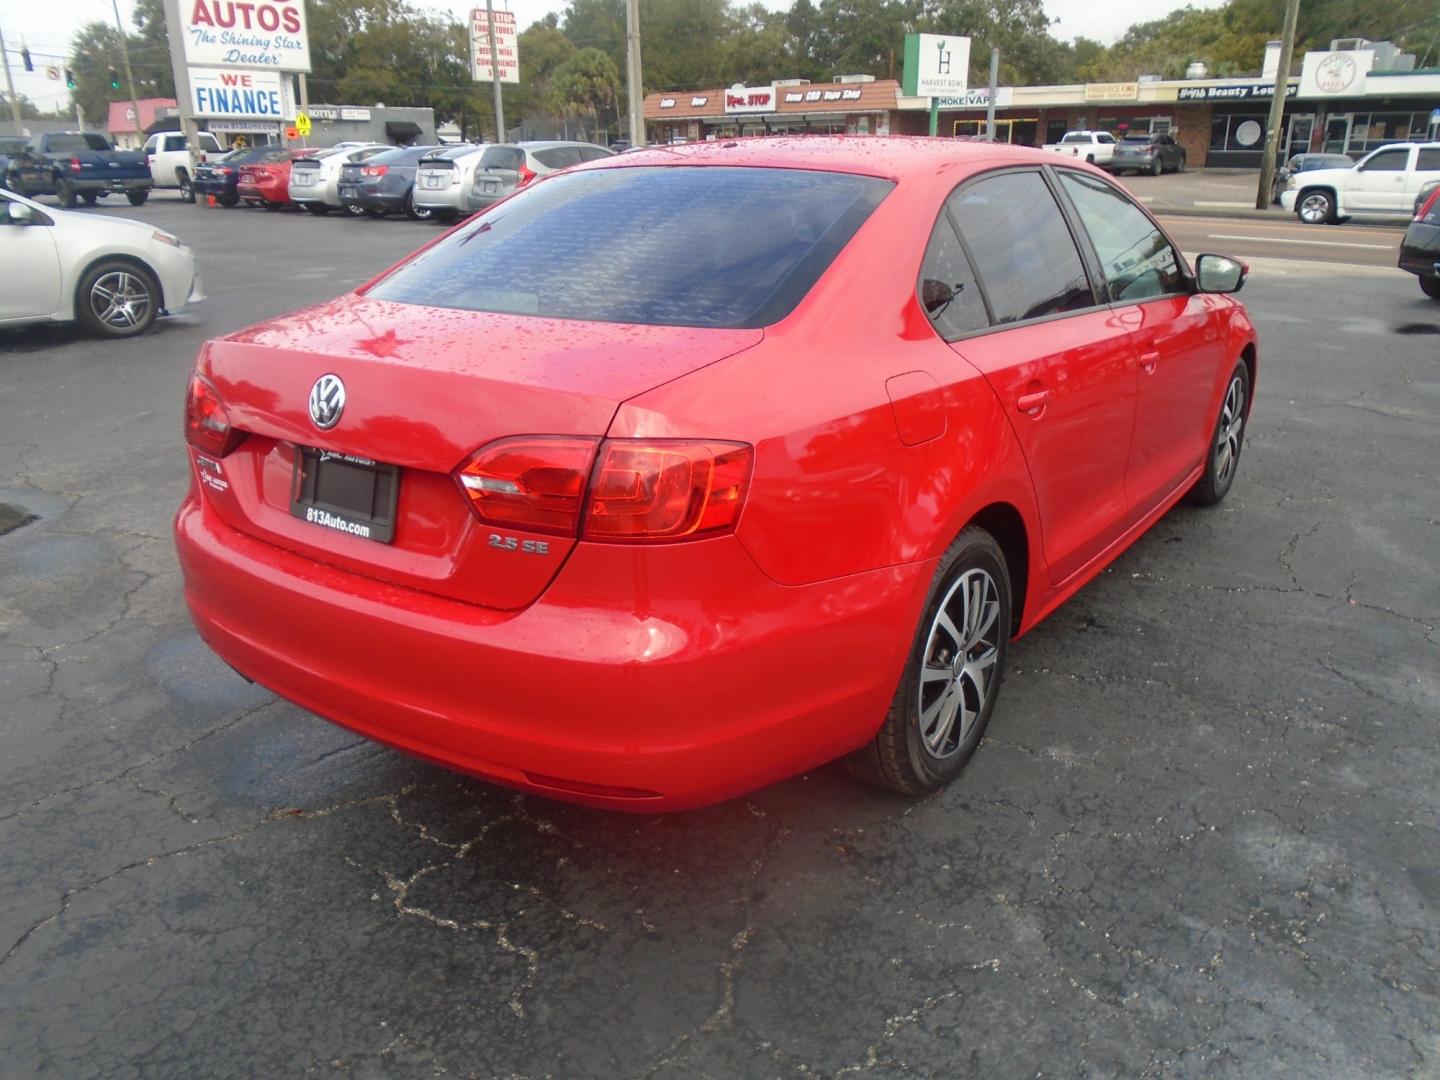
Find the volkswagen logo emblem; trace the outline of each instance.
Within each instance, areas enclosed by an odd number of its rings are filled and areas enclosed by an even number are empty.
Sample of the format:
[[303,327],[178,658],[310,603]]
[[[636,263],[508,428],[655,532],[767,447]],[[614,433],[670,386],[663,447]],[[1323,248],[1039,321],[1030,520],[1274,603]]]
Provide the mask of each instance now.
[[344,410],[346,395],[344,384],[338,376],[333,374],[325,374],[316,380],[309,395],[308,408],[310,417],[315,426],[322,430],[329,430],[337,424]]

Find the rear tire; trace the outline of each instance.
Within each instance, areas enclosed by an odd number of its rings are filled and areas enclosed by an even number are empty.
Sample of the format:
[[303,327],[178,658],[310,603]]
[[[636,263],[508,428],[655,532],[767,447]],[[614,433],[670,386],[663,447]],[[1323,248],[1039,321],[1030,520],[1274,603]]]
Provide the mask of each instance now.
[[76,292],[76,315],[79,322],[92,332],[108,338],[123,338],[137,336],[149,328],[157,317],[161,303],[161,290],[153,275],[147,270],[125,261],[107,260],[92,266],[82,277]]
[[87,206],[96,206],[100,194],[96,192],[85,192],[80,194],[81,201]]
[[1427,296],[1433,299],[1440,300],[1440,277],[1420,277],[1419,280],[1422,292]]
[[77,192],[69,182],[62,178],[55,180],[54,189],[54,194],[61,207],[72,210],[77,204]]
[[1242,360],[1231,373],[1212,434],[1212,438],[1207,453],[1205,472],[1184,498],[1193,504],[1207,506],[1219,503],[1232,487],[1241,455],[1250,399],[1249,370]]
[[310,213],[317,216],[323,216],[329,213],[330,207],[322,203],[308,203],[303,206]]
[[1163,171],[1163,162],[1157,157],[1152,163],[1149,171],[1151,176],[1160,176]]
[[195,203],[195,195],[191,179],[186,170],[181,169],[177,171],[177,179],[180,197],[183,202],[190,203]]
[[225,194],[216,197],[218,205],[227,208],[233,208],[239,203],[239,199],[237,195],[233,194]]
[[149,190],[130,191],[126,193],[127,199],[130,205],[138,207],[144,204],[147,200],[149,196]]
[[964,529],[939,562],[899,685],[883,723],[872,741],[845,760],[847,768],[862,779],[905,794],[922,795],[946,786],[960,773],[982,737],[999,694],[1012,624],[1012,590],[1004,553],[989,533],[975,526]]

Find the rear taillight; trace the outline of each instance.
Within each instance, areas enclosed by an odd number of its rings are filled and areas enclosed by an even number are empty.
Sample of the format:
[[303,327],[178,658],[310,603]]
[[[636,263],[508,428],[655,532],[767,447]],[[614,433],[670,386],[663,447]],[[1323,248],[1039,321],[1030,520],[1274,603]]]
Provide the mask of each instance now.
[[83,166],[78,156],[72,156],[69,162],[69,169],[73,172],[78,172],[82,171]]
[[384,165],[368,165],[361,168],[361,174],[365,176],[379,177],[385,175],[388,170],[388,166]]
[[524,186],[536,178],[537,173],[522,163],[519,168],[517,187]]
[[750,472],[751,449],[748,445],[724,442],[607,440],[603,445],[592,485],[583,527],[585,539],[629,541],[664,541],[709,535],[732,528],[738,518]]
[[245,439],[245,433],[232,427],[220,396],[213,384],[198,372],[192,372],[186,398],[185,434],[187,442],[197,449],[217,457],[223,457],[235,449]]
[[221,175],[230,175],[235,171],[231,168],[226,166],[217,166],[214,170],[215,173]]
[[456,475],[478,520],[488,525],[609,542],[663,542],[711,536],[732,529],[739,517],[754,454],[747,444],[691,440],[601,440],[579,437],[537,436],[502,439],[482,449]]

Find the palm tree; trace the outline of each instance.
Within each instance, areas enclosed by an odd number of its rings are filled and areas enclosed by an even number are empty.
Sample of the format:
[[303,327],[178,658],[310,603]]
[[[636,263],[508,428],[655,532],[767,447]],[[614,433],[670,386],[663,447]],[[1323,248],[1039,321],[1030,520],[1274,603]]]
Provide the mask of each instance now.
[[578,51],[555,71],[550,84],[551,110],[561,114],[586,114],[591,118],[595,141],[601,143],[598,118],[601,110],[610,107],[615,103],[620,84],[619,72],[610,56],[597,48],[586,48]]

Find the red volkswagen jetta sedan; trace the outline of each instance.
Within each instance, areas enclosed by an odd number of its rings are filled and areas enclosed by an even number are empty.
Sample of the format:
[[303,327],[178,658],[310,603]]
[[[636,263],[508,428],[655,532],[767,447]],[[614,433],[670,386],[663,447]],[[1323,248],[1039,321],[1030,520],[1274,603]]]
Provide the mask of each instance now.
[[1149,214],[1101,171],[1028,149],[926,138],[750,139],[639,152],[558,174],[513,195],[345,297],[206,343],[190,380],[186,426],[194,482],[174,522],[187,600],[200,634],[228,664],[283,696],[368,737],[499,783],[598,805],[649,811],[710,803],[845,755],[861,774],[907,793],[949,783],[976,747],[997,702],[1009,639],[1028,630],[1100,570],[1180,498],[1216,503],[1234,480],[1257,367],[1255,331],[1234,293],[1246,268],[1221,256],[1201,255],[1192,268]]

